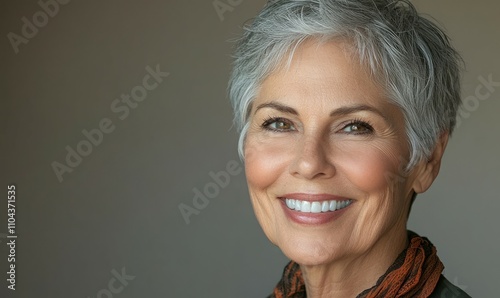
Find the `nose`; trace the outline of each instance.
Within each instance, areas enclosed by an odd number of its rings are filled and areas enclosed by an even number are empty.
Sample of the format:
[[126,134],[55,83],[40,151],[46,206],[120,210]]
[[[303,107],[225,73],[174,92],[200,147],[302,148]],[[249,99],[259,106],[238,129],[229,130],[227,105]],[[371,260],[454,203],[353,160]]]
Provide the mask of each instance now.
[[296,145],[296,155],[290,166],[290,174],[296,177],[310,180],[313,179],[325,179],[333,177],[335,174],[335,167],[331,159],[331,150],[327,141],[322,140],[322,138],[314,136],[310,136],[299,141]]

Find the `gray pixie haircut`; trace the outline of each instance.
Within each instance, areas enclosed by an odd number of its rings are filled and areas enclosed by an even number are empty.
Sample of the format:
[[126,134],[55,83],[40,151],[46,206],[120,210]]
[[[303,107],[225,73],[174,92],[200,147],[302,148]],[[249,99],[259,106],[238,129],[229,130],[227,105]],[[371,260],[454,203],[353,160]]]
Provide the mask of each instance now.
[[391,102],[401,108],[405,118],[405,128],[411,155],[405,170],[409,170],[421,160],[428,159],[441,134],[447,132],[451,134],[456,123],[456,115],[461,103],[460,90],[460,74],[462,63],[460,56],[451,45],[448,37],[437,25],[420,15],[409,1],[387,0],[275,0],[268,2],[251,23],[244,26],[244,34],[237,40],[233,66],[228,88],[229,97],[234,110],[235,124],[240,134],[238,150],[242,159],[244,142],[249,125],[249,117],[253,102],[264,79],[281,65],[286,57],[290,63],[294,51],[301,43],[308,39],[323,41],[339,38],[350,40],[361,62],[368,66],[374,78],[381,84]]

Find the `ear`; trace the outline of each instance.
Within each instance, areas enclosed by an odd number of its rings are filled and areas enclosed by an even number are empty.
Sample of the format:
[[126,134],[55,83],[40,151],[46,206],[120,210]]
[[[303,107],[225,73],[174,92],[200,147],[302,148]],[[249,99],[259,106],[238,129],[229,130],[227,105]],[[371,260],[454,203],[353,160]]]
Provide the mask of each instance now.
[[431,155],[428,160],[422,161],[417,167],[416,176],[413,182],[413,190],[417,193],[422,193],[426,191],[431,185],[437,176],[439,172],[442,159],[449,137],[449,133],[444,131],[439,138]]

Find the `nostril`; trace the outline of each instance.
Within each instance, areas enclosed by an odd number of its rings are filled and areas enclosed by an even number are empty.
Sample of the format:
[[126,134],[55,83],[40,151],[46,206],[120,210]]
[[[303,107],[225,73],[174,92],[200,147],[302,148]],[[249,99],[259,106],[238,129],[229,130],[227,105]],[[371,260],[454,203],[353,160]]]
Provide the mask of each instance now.
[[335,173],[335,168],[333,164],[329,160],[323,156],[317,154],[315,155],[301,155],[297,157],[297,158],[291,166],[291,173],[295,176],[300,176],[307,179],[311,179],[323,177],[332,177]]

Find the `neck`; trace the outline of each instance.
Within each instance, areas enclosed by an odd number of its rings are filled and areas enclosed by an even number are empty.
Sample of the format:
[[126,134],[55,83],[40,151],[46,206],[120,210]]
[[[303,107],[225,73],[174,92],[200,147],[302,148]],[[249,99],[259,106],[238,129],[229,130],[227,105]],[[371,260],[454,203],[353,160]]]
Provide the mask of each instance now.
[[301,266],[301,269],[306,287],[307,297],[313,298],[330,297],[355,297],[363,291],[374,286],[379,278],[383,275],[396,259],[399,254],[408,246],[408,239],[406,227],[400,233],[388,233],[383,237],[368,251],[361,255],[336,261],[331,263],[314,266]]

